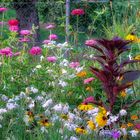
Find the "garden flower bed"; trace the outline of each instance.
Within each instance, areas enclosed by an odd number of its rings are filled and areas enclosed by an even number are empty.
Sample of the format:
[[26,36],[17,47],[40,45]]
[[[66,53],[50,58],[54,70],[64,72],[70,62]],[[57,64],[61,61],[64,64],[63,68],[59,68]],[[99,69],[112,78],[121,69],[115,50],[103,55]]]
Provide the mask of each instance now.
[[[37,46],[35,41],[36,27],[33,26],[31,29],[20,29],[20,22],[16,19],[10,19],[4,24],[2,20],[1,32],[0,55],[0,138],[3,140],[55,140],[86,140],[99,139],[104,140],[135,139],[139,139],[140,135],[140,114],[139,110],[140,104],[140,98],[139,91],[140,82],[138,78],[140,77],[140,56],[139,52],[140,40],[138,36],[130,32],[124,38],[119,36],[119,34],[109,39],[104,37],[94,38],[88,38],[80,47],[79,24],[80,17],[87,13],[82,9],[72,9],[71,16],[75,16],[76,20],[74,39],[73,43],[69,42],[62,43],[59,39],[59,35],[55,34],[53,29],[57,26],[53,23],[47,24],[45,28],[49,35]],[[0,9],[1,15],[9,9],[2,6]],[[137,47],[137,51],[133,51],[133,47]]]

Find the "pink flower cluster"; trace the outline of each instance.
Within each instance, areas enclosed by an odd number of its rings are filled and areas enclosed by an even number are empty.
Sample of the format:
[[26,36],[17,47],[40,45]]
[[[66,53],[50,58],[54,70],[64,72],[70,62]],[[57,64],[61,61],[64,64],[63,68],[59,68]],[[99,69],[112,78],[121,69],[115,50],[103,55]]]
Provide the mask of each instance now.
[[88,78],[84,80],[84,84],[88,84],[94,80],[94,79],[95,78],[92,77]]
[[15,19],[12,19],[8,21],[9,26],[9,30],[13,32],[16,32],[20,29],[18,27],[19,21]]
[[0,7],[0,12],[4,12],[8,10],[8,9],[4,7]]
[[31,34],[31,31],[29,30],[21,30],[20,33],[21,35],[26,36]]
[[29,54],[34,55],[32,56],[36,55],[40,55],[42,53],[42,49],[38,46],[36,46],[32,47],[29,51]]
[[87,98],[81,103],[84,104],[93,103],[94,102],[94,98],[95,97],[91,96]]
[[52,41],[48,40],[45,40],[44,39],[43,44],[48,44]]
[[47,60],[50,62],[56,62],[57,60],[58,59],[54,56],[51,56],[47,57]]
[[55,24],[51,23],[47,25],[46,28],[47,29],[49,29],[50,30],[55,28]]
[[97,41],[93,39],[89,40],[86,40],[85,45],[89,46],[93,46],[97,45]]
[[78,62],[71,62],[69,65],[69,67],[74,68],[76,68],[80,66],[80,63]]
[[0,55],[9,57],[16,56],[20,55],[20,52],[13,53],[11,48],[7,47],[6,48],[0,49]]
[[49,40],[57,40],[58,38],[59,37],[55,34],[51,34],[50,36],[49,34]]
[[85,13],[83,9],[76,9],[72,10],[71,14],[74,15],[79,15],[77,16],[81,15],[84,15]]

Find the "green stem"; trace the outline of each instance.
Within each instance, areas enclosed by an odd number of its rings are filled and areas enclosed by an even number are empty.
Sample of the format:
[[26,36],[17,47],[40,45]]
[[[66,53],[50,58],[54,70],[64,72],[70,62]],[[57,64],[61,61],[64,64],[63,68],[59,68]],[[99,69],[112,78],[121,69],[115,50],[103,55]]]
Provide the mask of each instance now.
[[2,20],[1,33],[1,38],[3,34],[4,22],[4,12],[3,12],[2,16]]

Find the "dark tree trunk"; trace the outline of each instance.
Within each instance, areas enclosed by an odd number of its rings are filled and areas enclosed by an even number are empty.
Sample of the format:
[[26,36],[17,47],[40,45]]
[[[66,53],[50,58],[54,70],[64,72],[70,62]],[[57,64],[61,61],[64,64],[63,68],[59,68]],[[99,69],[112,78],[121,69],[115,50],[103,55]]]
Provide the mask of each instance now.
[[39,21],[38,12],[36,8],[36,4],[37,0],[14,0],[14,9],[16,10],[16,14],[17,18],[19,21],[19,27],[20,31],[22,29],[30,29],[28,30],[32,29],[33,24],[36,27],[38,27],[38,29],[36,29],[36,32],[34,36],[35,42],[35,44],[39,44],[40,41],[39,36]]

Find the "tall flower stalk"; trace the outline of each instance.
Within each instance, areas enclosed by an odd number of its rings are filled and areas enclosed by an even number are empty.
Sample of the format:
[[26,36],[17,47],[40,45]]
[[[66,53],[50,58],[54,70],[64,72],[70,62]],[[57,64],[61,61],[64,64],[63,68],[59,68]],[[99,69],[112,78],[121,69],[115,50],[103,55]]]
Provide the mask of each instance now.
[[[92,72],[101,82],[104,90],[106,94],[107,99],[109,102],[109,107],[107,107],[105,108],[111,112],[112,112],[114,106],[116,102],[117,96],[124,90],[130,87],[131,86],[133,81],[137,79],[140,75],[140,70],[127,70],[125,66],[128,64],[137,63],[135,62],[140,62],[140,60],[129,60],[131,59],[122,60],[119,64],[118,60],[119,56],[123,53],[131,49],[130,48],[128,45],[131,41],[123,40],[119,38],[114,38],[111,40],[103,39],[99,39],[92,41],[86,41],[86,45],[87,45],[93,48],[99,52],[101,54],[94,57],[93,56],[93,60],[95,60],[101,64],[102,69],[99,69],[91,66],[90,68]],[[100,102],[100,105],[105,105],[105,103]]]
[[72,9],[71,15],[75,15],[76,17],[76,31],[74,37],[74,45],[77,46],[78,45],[78,41],[79,27],[79,17],[80,15],[84,15],[85,13],[83,9],[74,9],[73,11]]

